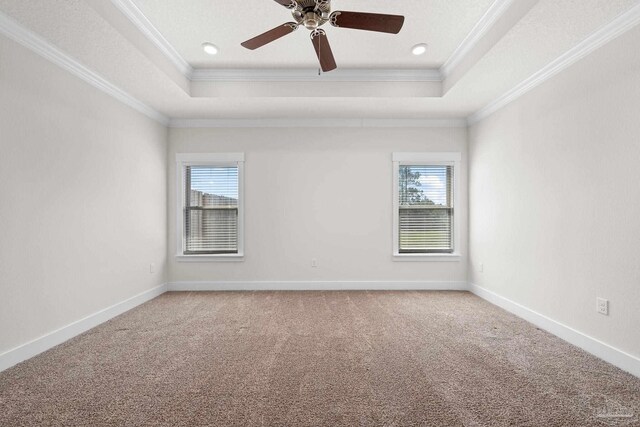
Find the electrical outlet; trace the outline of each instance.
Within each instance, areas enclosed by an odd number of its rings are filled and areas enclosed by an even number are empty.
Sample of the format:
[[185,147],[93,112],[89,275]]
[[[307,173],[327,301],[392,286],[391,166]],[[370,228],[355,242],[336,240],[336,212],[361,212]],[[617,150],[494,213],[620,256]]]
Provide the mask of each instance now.
[[316,268],[318,267],[318,263],[316,258],[312,258],[311,261],[311,267]]
[[484,269],[484,265],[485,264],[481,263],[479,265],[479,272],[483,273]]
[[154,274],[155,272],[155,264],[153,263],[151,263],[149,269],[150,274]]
[[604,315],[608,315],[609,313],[609,301],[605,299],[601,298],[597,298],[597,312]]

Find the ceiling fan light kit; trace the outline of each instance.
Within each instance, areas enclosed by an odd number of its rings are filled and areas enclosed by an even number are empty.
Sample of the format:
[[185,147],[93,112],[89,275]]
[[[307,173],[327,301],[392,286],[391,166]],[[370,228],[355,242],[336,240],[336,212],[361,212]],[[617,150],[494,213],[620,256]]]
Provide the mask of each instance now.
[[404,16],[359,12],[337,11],[331,12],[331,0],[273,0],[279,4],[290,9],[295,22],[289,22],[241,43],[243,47],[252,50],[256,49],[276,40],[298,29],[301,24],[311,31],[310,37],[316,52],[321,68],[325,72],[334,70],[337,66],[325,31],[318,28],[328,22],[336,28],[346,28],[395,34],[399,33],[404,23]]

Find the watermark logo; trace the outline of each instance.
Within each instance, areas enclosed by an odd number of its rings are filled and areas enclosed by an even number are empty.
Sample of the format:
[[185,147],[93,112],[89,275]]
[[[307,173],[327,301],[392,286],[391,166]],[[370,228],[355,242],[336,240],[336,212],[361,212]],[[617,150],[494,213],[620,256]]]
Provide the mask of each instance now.
[[624,426],[635,425],[639,420],[633,410],[620,404],[620,403],[607,399],[604,405],[597,410],[595,416],[597,420],[603,424],[613,426]]

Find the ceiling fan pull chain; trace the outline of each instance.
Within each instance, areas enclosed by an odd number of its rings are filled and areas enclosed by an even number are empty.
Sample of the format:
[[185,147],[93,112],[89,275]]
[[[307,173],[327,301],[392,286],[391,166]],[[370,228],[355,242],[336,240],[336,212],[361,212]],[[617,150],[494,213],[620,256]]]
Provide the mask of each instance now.
[[[318,41],[318,57],[321,58],[322,58],[321,54],[322,42],[321,44],[319,39]],[[321,76],[321,65],[318,70],[319,74],[317,75]]]

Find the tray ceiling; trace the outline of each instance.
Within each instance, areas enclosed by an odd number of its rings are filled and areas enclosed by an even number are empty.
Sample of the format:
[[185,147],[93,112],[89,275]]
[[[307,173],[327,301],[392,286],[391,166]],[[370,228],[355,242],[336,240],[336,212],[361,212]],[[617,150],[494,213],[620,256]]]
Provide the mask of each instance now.
[[[66,61],[77,63],[77,68],[95,74],[89,80],[103,79],[122,93],[166,117],[177,119],[283,119],[301,117],[320,119],[433,119],[464,118],[526,89],[530,81],[540,81],[539,75],[549,76],[640,22],[640,0],[405,0],[397,2],[378,0],[333,0],[334,10],[355,10],[406,15],[405,27],[398,36],[330,27],[326,28],[340,69],[318,76],[315,54],[304,28],[254,52],[242,48],[239,43],[290,19],[288,11],[271,0],[251,0],[232,2],[224,0],[52,0],[43,1],[0,0],[0,32],[48,58],[47,48]],[[220,46],[220,54],[211,58],[200,49],[205,40]],[[411,56],[410,47],[417,43],[429,43],[429,49],[424,57]]]
[[[135,4],[185,60],[195,68],[277,68],[282,67],[305,68],[317,68],[317,60],[309,39],[309,31],[303,28],[254,52],[241,47],[240,43],[281,24],[292,21],[291,13],[272,0],[249,0],[241,1],[211,0],[132,0]],[[406,19],[402,31],[396,35],[337,28],[327,25],[321,27],[326,30],[339,67],[344,68],[438,68],[443,65],[490,7],[494,0],[406,0],[391,2],[384,0],[333,0],[331,9],[405,15]],[[203,52],[201,44],[208,41],[214,43],[221,49],[219,55],[212,57]],[[411,47],[419,43],[429,43],[427,54],[417,57],[410,53]]]

